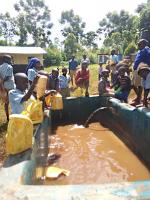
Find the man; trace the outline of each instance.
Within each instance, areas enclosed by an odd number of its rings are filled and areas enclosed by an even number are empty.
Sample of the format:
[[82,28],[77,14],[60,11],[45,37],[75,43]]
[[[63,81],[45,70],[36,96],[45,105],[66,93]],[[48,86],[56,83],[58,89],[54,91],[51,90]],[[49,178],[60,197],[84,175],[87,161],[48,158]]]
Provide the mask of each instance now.
[[5,111],[7,119],[8,121],[9,119],[9,112],[8,105],[9,107],[8,94],[9,90],[14,89],[15,87],[14,77],[13,72],[13,67],[11,65],[11,56],[7,55],[6,54],[3,58],[3,62],[1,66],[0,64],[0,97],[3,101],[5,106]]
[[74,80],[72,79],[75,79],[77,67],[78,67],[78,63],[75,59],[75,56],[72,56],[71,60],[69,62],[69,72],[71,79],[72,86],[73,86]]
[[138,43],[138,48],[139,50],[135,58],[133,69],[134,70],[133,74],[132,85],[133,85],[132,87],[134,90],[137,96],[133,101],[132,105],[135,105],[140,104],[141,100],[142,93],[141,78],[138,74],[138,68],[139,64],[143,62],[144,63],[148,65],[150,65],[150,48],[147,46],[148,42],[147,40],[143,39],[141,39]]

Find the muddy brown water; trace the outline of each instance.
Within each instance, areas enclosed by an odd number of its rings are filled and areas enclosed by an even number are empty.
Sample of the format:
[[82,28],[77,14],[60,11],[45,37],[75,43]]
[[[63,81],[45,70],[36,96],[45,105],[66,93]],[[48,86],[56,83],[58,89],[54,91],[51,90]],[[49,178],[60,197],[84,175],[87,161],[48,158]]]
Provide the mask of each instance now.
[[89,128],[83,128],[82,126],[72,125],[59,126],[56,131],[56,135],[50,136],[49,153],[57,153],[61,154],[60,159],[52,166],[55,166],[66,169],[70,171],[70,175],[68,177],[62,176],[55,180],[46,179],[41,183],[47,185],[82,184],[98,184],[118,182],[127,181],[150,180],[150,171],[143,164],[133,152],[131,152],[129,148],[111,131],[98,123],[93,123],[89,125]]

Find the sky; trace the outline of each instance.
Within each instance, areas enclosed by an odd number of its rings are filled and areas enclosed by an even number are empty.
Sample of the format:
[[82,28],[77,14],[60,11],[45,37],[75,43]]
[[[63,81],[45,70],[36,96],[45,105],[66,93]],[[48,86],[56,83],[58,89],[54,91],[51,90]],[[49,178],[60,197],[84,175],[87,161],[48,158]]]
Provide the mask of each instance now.
[[[52,31],[52,38],[58,37],[62,39],[60,31],[61,27],[58,21],[60,18],[62,10],[63,11],[73,9],[75,14],[78,14],[86,24],[86,31],[95,31],[97,30],[99,26],[98,25],[99,21],[103,19],[108,12],[116,11],[119,12],[122,8],[130,13],[134,13],[136,8],[139,4],[147,2],[147,0],[45,0],[45,4],[48,6],[51,11],[51,19],[54,25]],[[13,5],[19,1],[20,0],[4,0],[3,3],[1,1],[0,9],[0,13],[8,11],[10,12],[12,16],[16,15],[14,10]]]

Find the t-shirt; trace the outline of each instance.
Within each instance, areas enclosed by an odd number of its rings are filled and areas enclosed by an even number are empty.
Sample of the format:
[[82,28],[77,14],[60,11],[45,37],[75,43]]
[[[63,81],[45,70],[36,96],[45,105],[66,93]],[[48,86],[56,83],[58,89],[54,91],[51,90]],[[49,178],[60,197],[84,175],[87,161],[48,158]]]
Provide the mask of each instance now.
[[78,70],[78,72],[77,72],[75,80],[78,81],[79,78],[82,78],[84,80],[89,80],[89,70],[88,69],[84,70],[80,70],[82,69]]
[[28,72],[28,80],[33,82],[34,79],[37,75],[37,71],[34,67],[33,69],[29,69]]
[[89,58],[85,58],[87,59],[82,59],[81,61],[81,65],[83,62],[87,62],[89,66],[90,62]]
[[118,62],[118,56],[116,55],[111,55],[110,58],[110,60],[117,64]]
[[145,47],[144,49],[138,51],[138,52],[135,59],[133,69],[136,70],[138,69],[138,65],[142,62],[147,64],[150,65],[150,48],[149,47]]
[[71,76],[65,75],[67,76],[61,75],[57,78],[59,78],[59,88],[63,89],[64,88],[68,88],[69,87],[70,77]]
[[98,85],[98,89],[99,95],[103,95],[104,93],[108,93],[108,88],[110,88],[110,82],[103,77],[101,77],[101,78]]
[[13,67],[7,63],[2,63],[4,64],[0,65],[0,78],[4,79],[3,80],[7,79],[8,80],[4,81],[4,88],[8,90],[14,89],[15,87],[14,77],[13,72]]
[[78,62],[75,60],[71,59],[69,62],[69,70],[76,70],[77,66],[78,66]]
[[48,80],[48,89],[51,90],[58,90],[59,88],[59,81],[58,77],[55,77],[51,74],[50,73]]
[[150,72],[149,72],[146,78],[146,80],[142,79],[142,87],[145,89],[150,89]]
[[26,92],[23,92],[18,89],[13,89],[15,90],[10,90],[9,93],[9,101],[11,108],[12,114],[19,114],[24,110],[25,106],[24,102],[22,102],[22,98],[24,97],[25,93]]

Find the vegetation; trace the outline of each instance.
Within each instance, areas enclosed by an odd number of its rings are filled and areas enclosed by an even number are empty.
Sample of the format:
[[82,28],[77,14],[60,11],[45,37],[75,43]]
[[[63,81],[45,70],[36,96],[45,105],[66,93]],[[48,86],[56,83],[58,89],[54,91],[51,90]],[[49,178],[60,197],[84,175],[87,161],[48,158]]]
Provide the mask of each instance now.
[[[59,23],[60,22],[62,28],[61,32],[64,38],[61,43],[58,38],[55,38],[54,41],[51,41],[51,31],[53,24],[51,21],[51,13],[49,8],[45,4],[44,0],[19,0],[14,6],[17,14],[15,18],[11,17],[11,16],[8,12],[4,14],[0,14],[0,45],[38,46],[44,47],[49,52],[45,57],[45,65],[60,65],[64,61],[68,61],[73,54],[80,60],[84,52],[91,58],[93,64],[97,62],[96,56],[97,52],[106,53],[110,53],[111,48],[115,48],[120,53],[127,55],[136,51],[135,44],[136,46],[137,42],[141,35],[141,31],[146,30],[150,31],[150,0],[147,0],[147,3],[139,4],[136,10],[136,15],[131,15],[126,11],[122,9],[119,13],[115,12],[109,12],[99,23],[99,27],[96,32],[92,31],[87,32],[85,31],[86,23],[82,21],[81,17],[72,10],[64,11],[61,14]],[[102,47],[98,50],[98,40],[104,38]]]

